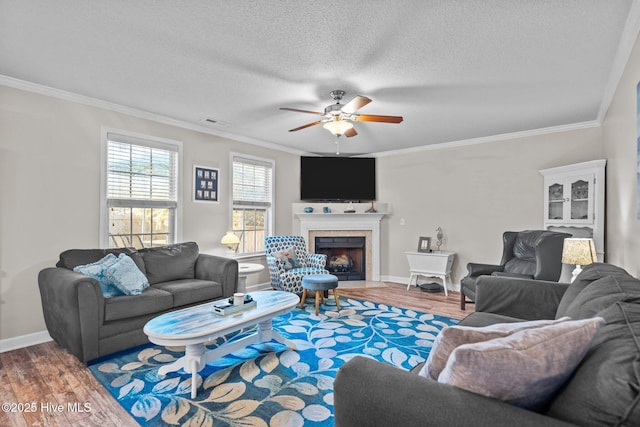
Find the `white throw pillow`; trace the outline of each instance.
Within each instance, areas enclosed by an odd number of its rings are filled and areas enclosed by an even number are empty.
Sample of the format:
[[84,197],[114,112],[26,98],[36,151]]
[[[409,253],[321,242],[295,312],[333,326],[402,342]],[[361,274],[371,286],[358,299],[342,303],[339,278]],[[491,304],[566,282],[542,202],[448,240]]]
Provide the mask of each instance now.
[[525,329],[537,328],[543,326],[569,320],[569,317],[564,317],[556,320],[542,320],[508,323],[499,323],[483,327],[476,327],[455,325],[442,329],[436,338],[433,344],[426,362],[419,373],[419,375],[436,380],[446,365],[451,353],[460,345],[486,341],[493,339],[507,336]]
[[444,369],[438,377],[438,382],[452,385],[479,394],[497,399],[517,406],[536,411],[544,410],[549,401],[564,384],[589,350],[592,341],[599,329],[605,322],[602,318],[596,317],[582,320],[565,321],[536,328],[523,330],[501,338],[459,346],[451,354]]

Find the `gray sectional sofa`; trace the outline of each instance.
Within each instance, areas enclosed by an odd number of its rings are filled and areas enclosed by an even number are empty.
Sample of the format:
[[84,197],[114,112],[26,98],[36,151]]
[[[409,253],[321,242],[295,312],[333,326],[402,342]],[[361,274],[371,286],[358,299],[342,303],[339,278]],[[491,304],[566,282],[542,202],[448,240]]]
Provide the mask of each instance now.
[[[238,282],[238,262],[232,259],[201,254],[196,243],[189,242],[166,246],[139,250],[127,248],[111,249],[72,249],[61,253],[56,267],[46,268],[39,273],[38,279],[44,317],[49,334],[58,343],[83,362],[149,342],[142,328],[148,320],[164,312],[231,296],[236,291]],[[139,295],[127,295],[105,298],[99,284],[95,279],[73,271],[74,267],[96,262],[110,253],[117,255],[124,253],[130,256],[142,273],[146,275],[150,285]]]
[[[621,268],[608,264],[596,263],[586,267],[572,284],[504,277],[482,276],[477,282],[476,310],[458,324],[468,326],[480,326],[543,319],[557,319],[563,316],[579,319],[601,317],[606,321],[596,335],[587,354],[561,389],[549,399],[547,406],[539,412],[534,412],[420,376],[420,366],[409,372],[367,358],[357,357],[346,363],[338,372],[334,385],[335,426],[343,427],[403,425],[408,426],[583,426],[640,426],[640,280],[634,278]],[[549,355],[553,354],[555,348],[548,348]]]

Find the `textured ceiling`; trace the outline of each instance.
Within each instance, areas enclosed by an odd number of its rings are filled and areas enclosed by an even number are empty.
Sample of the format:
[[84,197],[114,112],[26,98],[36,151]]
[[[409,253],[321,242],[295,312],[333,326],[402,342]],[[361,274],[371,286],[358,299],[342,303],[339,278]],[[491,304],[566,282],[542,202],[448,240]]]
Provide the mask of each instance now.
[[[0,77],[0,83],[28,82],[146,112],[152,116],[246,141],[296,152],[333,153],[334,137],[319,125],[293,133],[287,130],[316,120],[316,116],[278,110],[287,107],[319,111],[333,102],[328,93],[335,88],[348,91],[343,104],[359,93],[373,99],[360,113],[404,116],[402,124],[356,123],[357,137],[340,139],[342,153],[378,153],[430,145],[482,139],[491,136],[579,126],[601,120],[638,32],[638,7],[633,0],[374,1],[240,1],[172,1],[0,0]],[[205,125],[204,118],[222,121],[223,125]]]

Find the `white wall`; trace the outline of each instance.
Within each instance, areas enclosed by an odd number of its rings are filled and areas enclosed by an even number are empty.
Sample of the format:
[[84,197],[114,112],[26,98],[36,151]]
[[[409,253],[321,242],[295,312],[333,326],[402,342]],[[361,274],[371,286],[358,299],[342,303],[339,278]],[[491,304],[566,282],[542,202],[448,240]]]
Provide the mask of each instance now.
[[608,160],[607,167],[607,219],[606,238],[607,262],[619,265],[635,276],[640,276],[640,222],[637,216],[638,209],[637,152],[637,139],[639,135],[637,89],[640,78],[640,45],[637,40],[603,124],[603,137],[605,153]]
[[[197,241],[202,250],[222,249],[219,241],[229,225],[229,183],[230,151],[274,159],[276,163],[276,214],[275,229],[277,233],[289,233],[291,225],[290,205],[298,199],[298,156],[142,119],[77,103],[6,87],[0,85],[0,340],[45,331],[37,282],[38,271],[46,267],[54,266],[61,251],[72,248],[99,248],[100,135],[102,126],[183,142],[182,187],[184,193],[182,241]],[[193,164],[219,167],[221,172],[221,202],[217,204],[194,203],[190,200]],[[268,272],[260,278],[268,282]]]
[[467,262],[499,263],[502,252],[502,232],[509,230],[541,229],[543,225],[543,176],[537,171],[547,168],[602,158],[601,129],[597,127],[565,132],[399,155],[379,158],[379,199],[390,203],[392,214],[384,220],[383,245],[387,250],[383,253],[382,276],[393,277],[408,277],[408,266],[404,252],[417,250],[418,236],[432,237],[432,248],[435,244],[436,227],[441,226],[444,232],[444,243],[441,249],[455,251],[457,255],[453,268],[453,282],[457,283],[465,275]]

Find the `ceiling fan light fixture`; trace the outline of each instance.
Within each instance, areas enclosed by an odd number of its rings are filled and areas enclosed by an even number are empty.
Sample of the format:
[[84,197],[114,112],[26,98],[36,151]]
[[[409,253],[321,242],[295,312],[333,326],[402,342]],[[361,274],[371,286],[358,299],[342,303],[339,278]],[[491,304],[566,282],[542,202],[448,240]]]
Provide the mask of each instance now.
[[347,131],[354,127],[353,123],[348,121],[339,119],[340,120],[335,120],[329,121],[323,124],[323,128],[327,129],[330,132],[334,135],[343,135]]

